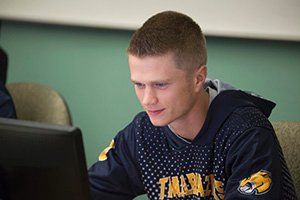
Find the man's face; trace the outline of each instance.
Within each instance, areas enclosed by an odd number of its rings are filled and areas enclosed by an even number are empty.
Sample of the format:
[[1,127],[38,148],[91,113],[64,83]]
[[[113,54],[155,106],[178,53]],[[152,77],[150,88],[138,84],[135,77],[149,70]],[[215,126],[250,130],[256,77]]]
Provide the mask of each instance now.
[[176,67],[176,64],[172,53],[168,53],[161,56],[149,56],[141,58],[130,55],[128,56],[131,76],[131,80],[134,85],[136,94],[141,104],[148,115],[153,125],[159,126],[163,126],[174,123],[184,123],[194,106],[196,97],[196,91],[193,78],[188,78],[185,71]]

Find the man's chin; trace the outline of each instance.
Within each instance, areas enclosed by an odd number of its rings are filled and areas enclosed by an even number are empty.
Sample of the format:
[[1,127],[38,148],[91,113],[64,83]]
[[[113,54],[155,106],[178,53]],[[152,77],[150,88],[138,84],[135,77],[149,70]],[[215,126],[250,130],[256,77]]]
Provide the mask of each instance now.
[[168,123],[166,121],[152,118],[150,116],[150,119],[151,123],[155,126],[162,127],[167,125]]

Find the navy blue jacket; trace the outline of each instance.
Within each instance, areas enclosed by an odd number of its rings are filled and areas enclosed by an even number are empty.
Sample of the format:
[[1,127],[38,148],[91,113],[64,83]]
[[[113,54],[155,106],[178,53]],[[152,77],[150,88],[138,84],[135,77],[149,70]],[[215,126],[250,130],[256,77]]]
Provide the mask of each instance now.
[[7,118],[16,118],[16,113],[15,109],[14,104],[11,97],[9,93],[5,87],[0,80],[0,117]]
[[231,200],[242,199],[287,200],[296,199],[295,190],[280,147],[272,126],[267,119],[275,105],[274,103],[238,90],[227,90],[219,93],[212,102],[209,108],[205,122],[197,137],[191,143],[177,136],[167,127],[156,127],[151,124],[150,120],[145,112],[138,114],[130,124],[123,130],[119,132],[110,145],[100,154],[99,159],[89,170],[89,175],[93,200],[129,200],[141,194],[147,193],[149,199],[222,199]]

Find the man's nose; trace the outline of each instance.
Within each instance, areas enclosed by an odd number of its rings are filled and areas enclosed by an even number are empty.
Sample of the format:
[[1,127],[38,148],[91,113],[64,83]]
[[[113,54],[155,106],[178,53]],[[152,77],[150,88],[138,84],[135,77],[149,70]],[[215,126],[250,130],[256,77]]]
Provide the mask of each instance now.
[[158,99],[155,92],[152,88],[148,87],[146,87],[144,91],[144,93],[142,101],[143,105],[153,105],[157,103],[158,101]]

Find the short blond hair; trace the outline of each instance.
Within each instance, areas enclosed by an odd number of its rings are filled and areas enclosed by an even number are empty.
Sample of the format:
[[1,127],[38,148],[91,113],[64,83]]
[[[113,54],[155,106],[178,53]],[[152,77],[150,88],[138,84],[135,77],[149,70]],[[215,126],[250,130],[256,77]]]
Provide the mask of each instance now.
[[206,65],[207,61],[207,53],[205,37],[204,36],[199,25],[187,15],[173,11],[166,11],[157,14],[148,19],[133,35],[130,41],[127,51],[128,54],[139,57],[152,56],[157,56],[165,54],[169,52],[173,52],[175,56],[175,60],[180,68],[187,70],[198,68],[199,66]]

